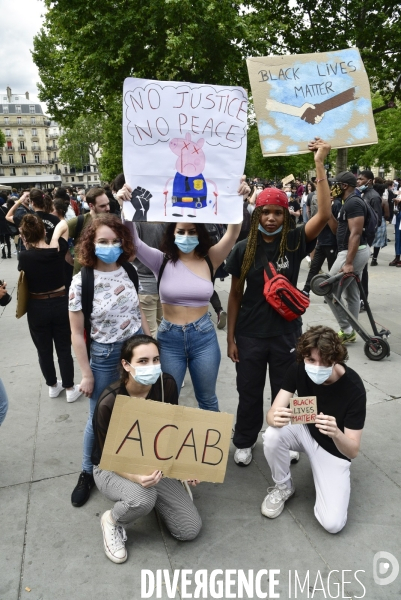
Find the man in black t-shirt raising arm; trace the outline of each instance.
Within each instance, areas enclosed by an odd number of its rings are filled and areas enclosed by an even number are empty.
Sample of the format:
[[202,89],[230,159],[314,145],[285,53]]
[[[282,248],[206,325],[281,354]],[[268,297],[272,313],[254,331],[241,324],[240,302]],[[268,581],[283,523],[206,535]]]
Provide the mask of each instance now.
[[[341,272],[346,273],[355,272],[361,277],[363,270],[369,259],[370,251],[364,232],[364,226],[367,210],[364,200],[355,194],[355,189],[357,181],[354,175],[347,171],[338,174],[335,178],[335,183],[331,188],[332,198],[340,198],[343,202],[338,218],[337,238],[338,254],[335,262],[330,270],[330,275],[335,275]],[[358,319],[360,304],[360,295],[358,285],[353,277],[342,281],[340,286],[340,282],[333,287],[333,293],[338,296],[342,288],[342,297],[347,301],[348,309],[357,321]],[[356,342],[356,334],[349,322],[338,309],[338,305],[329,301],[328,305],[336,318],[341,328],[338,335],[343,343]]]
[[[358,374],[343,363],[347,358],[347,352],[332,329],[322,326],[314,326],[302,335],[297,345],[297,361],[288,370],[283,385],[266,417],[269,426],[263,436],[264,452],[276,486],[269,488],[261,507],[262,514],[269,518],[277,518],[284,509],[284,503],[294,494],[295,489],[291,479],[289,451],[305,452],[311,464],[316,492],[315,515],[320,524],[330,533],[338,533],[346,525],[350,493],[350,461],[358,455],[366,413],[366,391]],[[295,392],[301,397],[317,396],[316,422],[311,424],[291,424],[292,410],[288,407]]]

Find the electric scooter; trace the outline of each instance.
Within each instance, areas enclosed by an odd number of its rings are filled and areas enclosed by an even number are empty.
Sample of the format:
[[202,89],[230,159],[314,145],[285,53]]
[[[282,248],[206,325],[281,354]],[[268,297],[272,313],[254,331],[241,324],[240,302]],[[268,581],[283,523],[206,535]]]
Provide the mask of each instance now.
[[[379,361],[390,355],[390,346],[387,340],[390,334],[390,330],[384,329],[378,330],[359,278],[356,273],[339,273],[333,276],[324,273],[318,274],[311,279],[311,288],[314,294],[326,297],[328,303],[336,304],[337,306],[355,330],[365,342],[364,350],[365,354],[370,360]],[[374,335],[372,336],[366,331],[359,321],[355,319],[341,300],[342,286],[344,281],[350,277],[355,279],[359,289]],[[333,293],[333,288],[337,282],[340,282],[338,296]]]

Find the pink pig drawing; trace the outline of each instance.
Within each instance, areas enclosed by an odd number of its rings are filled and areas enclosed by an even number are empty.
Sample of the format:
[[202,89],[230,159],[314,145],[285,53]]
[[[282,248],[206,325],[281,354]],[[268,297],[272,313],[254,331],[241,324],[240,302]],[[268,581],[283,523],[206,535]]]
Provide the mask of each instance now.
[[207,187],[206,182],[211,183],[214,187],[213,193],[215,197],[214,210],[217,215],[217,202],[218,192],[217,187],[214,181],[204,178],[202,174],[204,170],[206,162],[205,154],[202,149],[205,140],[201,137],[197,142],[191,141],[191,133],[186,133],[185,138],[174,138],[169,142],[169,146],[172,152],[178,156],[175,166],[177,171],[174,177],[170,177],[166,182],[164,191],[165,199],[165,216],[166,210],[169,183],[173,180],[172,195],[171,199],[173,207],[181,207],[181,212],[172,213],[176,217],[184,217],[184,208],[192,209],[195,214],[187,214],[188,217],[196,218],[196,209],[206,208],[207,204]]

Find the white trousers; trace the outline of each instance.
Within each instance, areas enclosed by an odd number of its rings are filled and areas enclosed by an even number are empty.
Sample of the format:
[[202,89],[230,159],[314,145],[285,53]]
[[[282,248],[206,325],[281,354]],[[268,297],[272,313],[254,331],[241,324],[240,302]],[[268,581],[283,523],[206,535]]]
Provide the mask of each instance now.
[[291,478],[289,450],[303,452],[308,456],[312,469],[316,493],[316,500],[314,510],[315,515],[320,524],[330,533],[337,533],[346,525],[350,493],[350,462],[335,456],[323,449],[312,437],[306,425],[288,425],[281,428],[268,427],[263,436],[264,453],[271,470],[274,483],[281,484],[286,482]]

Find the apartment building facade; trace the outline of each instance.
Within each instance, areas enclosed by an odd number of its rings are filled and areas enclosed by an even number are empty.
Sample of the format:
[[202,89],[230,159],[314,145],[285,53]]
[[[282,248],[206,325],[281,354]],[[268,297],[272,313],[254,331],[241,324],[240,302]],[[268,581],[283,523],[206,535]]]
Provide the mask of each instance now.
[[45,189],[61,185],[61,165],[59,164],[58,147],[59,127],[44,114],[40,105],[30,101],[29,93],[16,94],[8,87],[6,92],[0,92],[0,127],[6,138],[4,146],[0,148],[0,184],[11,186],[19,190],[31,187],[37,187]]

